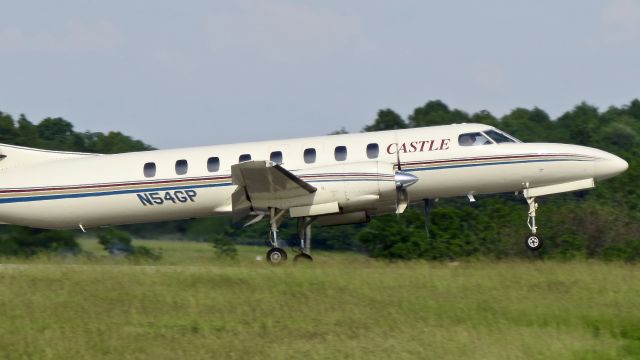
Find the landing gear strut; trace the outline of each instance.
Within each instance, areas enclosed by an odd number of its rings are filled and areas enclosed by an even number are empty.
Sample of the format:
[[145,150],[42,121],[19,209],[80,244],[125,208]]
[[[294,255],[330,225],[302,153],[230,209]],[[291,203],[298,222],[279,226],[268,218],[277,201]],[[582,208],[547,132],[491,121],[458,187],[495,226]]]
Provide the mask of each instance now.
[[300,253],[294,257],[294,262],[308,262],[313,261],[311,254],[311,225],[315,219],[315,218],[302,217],[298,219],[298,236],[300,240]]
[[528,217],[527,223],[530,229],[532,234],[528,236],[525,240],[525,245],[528,249],[532,251],[536,251],[542,248],[543,242],[541,238],[537,234],[536,216],[536,212],[538,205],[534,197],[527,197],[526,199],[529,206]]
[[278,227],[283,221],[286,210],[278,210],[274,208],[270,208],[269,213],[270,229],[269,238],[271,249],[267,253],[266,258],[269,263],[275,265],[283,263],[287,260],[287,254],[285,250],[279,247],[277,233],[278,235]]

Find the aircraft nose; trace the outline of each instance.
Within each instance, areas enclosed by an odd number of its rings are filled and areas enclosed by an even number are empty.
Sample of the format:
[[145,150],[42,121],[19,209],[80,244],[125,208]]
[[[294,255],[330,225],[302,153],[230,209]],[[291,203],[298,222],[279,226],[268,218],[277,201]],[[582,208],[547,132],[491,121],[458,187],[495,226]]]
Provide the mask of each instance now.
[[616,175],[621,173],[627,170],[628,168],[628,162],[621,158],[617,156],[613,155],[613,159],[609,160],[613,163],[609,166],[611,166],[612,170],[615,174]]
[[596,172],[599,178],[609,178],[617,175],[622,173],[628,169],[628,163],[623,159],[613,154],[607,153],[607,156],[605,160],[596,164]]

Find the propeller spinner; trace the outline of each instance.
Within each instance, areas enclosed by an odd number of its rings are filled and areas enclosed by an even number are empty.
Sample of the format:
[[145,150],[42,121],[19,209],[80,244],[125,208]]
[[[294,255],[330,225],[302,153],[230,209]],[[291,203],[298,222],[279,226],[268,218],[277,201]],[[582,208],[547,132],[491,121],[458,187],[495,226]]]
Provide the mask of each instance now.
[[396,150],[396,156],[397,162],[396,166],[397,170],[394,177],[395,181],[396,189],[396,215],[404,212],[408,205],[410,200],[408,195],[407,188],[417,182],[420,179],[414,175],[407,172],[402,171],[402,166],[400,158],[400,150],[398,147]]

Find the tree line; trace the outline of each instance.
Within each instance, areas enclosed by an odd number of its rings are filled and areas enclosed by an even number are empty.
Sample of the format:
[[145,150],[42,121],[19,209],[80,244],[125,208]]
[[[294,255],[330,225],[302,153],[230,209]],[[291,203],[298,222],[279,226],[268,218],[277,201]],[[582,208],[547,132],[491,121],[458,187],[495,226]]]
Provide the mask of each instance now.
[[[595,147],[619,155],[630,163],[626,173],[598,184],[594,190],[548,196],[539,199],[538,223],[546,246],[534,256],[546,258],[598,258],[634,261],[640,259],[640,193],[638,189],[640,144],[640,100],[636,99],[620,107],[612,106],[603,111],[587,103],[582,103],[553,120],[543,109],[516,108],[500,118],[485,110],[472,113],[450,107],[440,100],[429,101],[404,118],[392,109],[381,109],[372,123],[364,127],[362,131],[376,131],[469,122],[481,123],[497,127],[526,142],[549,142],[568,143]],[[477,196],[477,202],[471,204],[465,199],[440,199],[432,209],[427,224],[422,207],[410,208],[400,216],[383,216],[375,218],[368,225],[348,225],[313,229],[313,244],[316,249],[360,251],[374,257],[394,259],[454,259],[468,257],[489,257],[496,258],[533,256],[524,249],[523,242],[528,230],[526,223],[527,207],[523,199],[512,194]],[[71,123],[61,118],[47,118],[34,125],[22,114],[17,120],[5,113],[0,113],[0,142],[39,148],[100,153],[113,153],[150,150],[151,146],[120,133],[75,132]],[[221,237],[240,244],[263,244],[268,226],[264,221],[248,228],[235,228],[227,217],[214,218],[123,226],[119,228],[137,238],[165,238],[207,241],[215,236],[219,244]],[[76,232],[54,232],[5,226],[0,229],[0,254],[30,254],[45,250],[77,249]],[[281,228],[281,236],[293,246],[297,245],[295,221],[286,221]]]

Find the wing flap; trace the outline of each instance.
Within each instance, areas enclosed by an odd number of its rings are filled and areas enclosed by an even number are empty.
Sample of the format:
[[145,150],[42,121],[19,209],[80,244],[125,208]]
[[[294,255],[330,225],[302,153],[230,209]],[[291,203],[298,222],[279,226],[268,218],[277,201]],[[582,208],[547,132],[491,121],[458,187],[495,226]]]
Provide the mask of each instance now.
[[283,199],[306,195],[315,192],[316,188],[296,176],[281,166],[267,161],[249,161],[232,166],[231,170],[232,174],[232,182],[237,185],[245,188],[250,199],[258,198]]
[[274,204],[281,204],[288,199],[298,198],[314,193],[317,189],[279,165],[266,161],[248,161],[231,166],[232,183],[239,186],[232,195],[232,206],[233,218],[235,222],[240,221],[251,213],[269,206],[278,207]]

